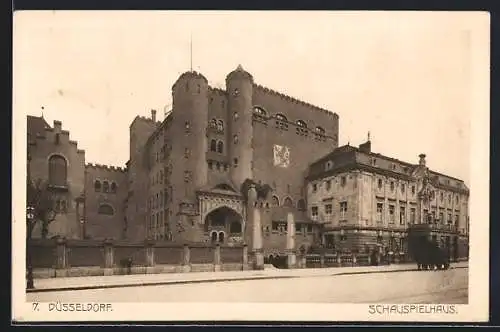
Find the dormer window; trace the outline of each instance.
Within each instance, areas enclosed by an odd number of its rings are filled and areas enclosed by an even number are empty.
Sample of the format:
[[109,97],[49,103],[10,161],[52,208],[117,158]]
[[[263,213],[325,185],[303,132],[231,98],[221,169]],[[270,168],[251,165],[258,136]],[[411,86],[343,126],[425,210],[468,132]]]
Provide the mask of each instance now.
[[307,126],[305,122],[301,120],[299,120],[296,122],[297,126],[298,126],[302,128],[307,128]]
[[285,116],[281,114],[277,114],[276,117],[277,120],[286,122],[288,121],[286,117]]
[[264,116],[268,115],[267,114],[265,110],[260,107],[256,107],[258,106],[254,107],[254,112],[259,115]]
[[323,135],[325,135],[325,129],[322,129],[324,128],[318,126],[318,127],[315,128],[315,132],[318,134]]

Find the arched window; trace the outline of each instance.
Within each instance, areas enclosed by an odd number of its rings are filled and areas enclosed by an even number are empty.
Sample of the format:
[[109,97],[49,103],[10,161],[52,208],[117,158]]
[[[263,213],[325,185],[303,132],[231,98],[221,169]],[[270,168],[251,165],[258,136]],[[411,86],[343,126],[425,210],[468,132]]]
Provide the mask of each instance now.
[[105,215],[110,215],[110,216],[114,215],[114,210],[112,206],[108,204],[101,204],[98,209],[98,214]]
[[117,191],[117,186],[115,182],[112,182],[111,185],[111,191],[112,193],[116,193]]
[[296,124],[298,124],[296,125],[303,128],[307,128],[307,126],[305,122],[301,120],[297,120]]
[[297,205],[297,209],[302,211],[306,210],[306,206],[305,201],[304,199],[299,199]]
[[318,126],[318,127],[315,128],[316,133],[323,135],[325,134],[325,129],[322,129],[324,128]]
[[284,201],[284,204],[282,204],[286,207],[293,207],[293,203],[290,197],[286,197]]
[[219,232],[219,242],[222,243],[224,242],[224,232]]
[[67,186],[67,164],[66,160],[63,156],[59,155],[52,155],[49,160],[49,182],[51,185],[62,186]]
[[96,192],[100,192],[101,190],[101,182],[98,180],[96,180],[94,184],[94,187]]
[[217,240],[217,236],[218,238],[217,231],[216,233],[215,231],[211,233],[211,239],[212,243],[215,243]]
[[224,122],[222,120],[218,120],[217,125],[217,130],[222,132],[223,130],[224,132]]
[[223,153],[223,149],[224,143],[221,141],[220,140],[217,144],[217,152],[219,153]]
[[217,144],[216,140],[212,139],[210,145],[210,151],[214,151],[214,153],[217,149]]
[[217,121],[216,119],[212,119],[210,122],[210,127],[216,129],[217,127]]
[[277,114],[276,116],[277,120],[282,121],[286,121],[284,122],[288,121],[286,117],[285,116],[281,114]]
[[109,183],[108,181],[104,181],[103,184],[103,192],[107,193],[108,191],[109,193]]
[[281,204],[279,204],[279,200],[278,197],[273,195],[272,198],[272,202],[271,202],[273,207],[277,207]]
[[267,114],[265,110],[260,107],[254,107],[254,112],[259,115],[263,116],[267,116],[265,115]]

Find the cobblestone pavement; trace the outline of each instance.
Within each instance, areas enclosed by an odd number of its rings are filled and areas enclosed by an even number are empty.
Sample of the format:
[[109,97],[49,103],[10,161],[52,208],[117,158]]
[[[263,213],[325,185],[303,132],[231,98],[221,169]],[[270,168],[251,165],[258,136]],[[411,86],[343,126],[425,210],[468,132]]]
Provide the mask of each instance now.
[[[40,302],[55,301],[142,302],[280,302],[340,303],[468,303],[468,268],[458,263],[453,269],[442,271],[415,271],[413,267],[408,266],[406,270],[396,269],[389,267],[380,267],[375,270],[350,268],[350,270],[334,269],[280,270],[262,271],[225,272],[226,276],[245,278],[251,275],[264,277],[281,276],[286,278],[251,280],[236,280],[215,282],[155,285],[143,287],[126,287],[63,291],[53,291],[27,294],[27,300]],[[116,276],[115,278],[139,278],[142,276]],[[147,277],[161,279],[159,275],[151,275]],[[193,276],[189,278],[200,278],[205,276]]]

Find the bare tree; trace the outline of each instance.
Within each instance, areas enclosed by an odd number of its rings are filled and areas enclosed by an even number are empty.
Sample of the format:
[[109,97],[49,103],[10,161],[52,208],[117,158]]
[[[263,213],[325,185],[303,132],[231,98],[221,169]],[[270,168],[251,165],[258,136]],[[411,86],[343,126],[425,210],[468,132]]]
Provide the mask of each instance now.
[[55,220],[56,214],[54,208],[55,198],[53,193],[49,190],[47,182],[40,179],[27,182],[27,202],[28,206],[31,210],[32,218],[27,218],[27,224],[28,238],[31,239],[33,230],[37,222],[41,222],[41,237],[45,239],[47,237],[50,223]]

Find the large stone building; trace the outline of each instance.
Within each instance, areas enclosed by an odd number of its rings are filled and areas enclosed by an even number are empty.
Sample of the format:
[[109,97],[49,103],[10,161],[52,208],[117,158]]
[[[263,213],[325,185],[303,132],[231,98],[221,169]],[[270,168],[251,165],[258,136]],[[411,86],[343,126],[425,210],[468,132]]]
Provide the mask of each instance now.
[[[339,118],[337,114],[256,84],[251,74],[239,67],[227,75],[225,91],[209,86],[206,78],[201,73],[187,72],[179,77],[172,87],[173,107],[163,121],[158,121],[154,109],[149,118],[137,116],[130,125],[129,160],[124,168],[85,163],[85,154],[61,127],[57,120],[52,128],[40,117],[28,116],[28,138],[32,159],[30,166],[32,177],[49,180],[50,188],[58,193],[57,218],[50,226],[49,236],[62,235],[71,238],[117,238],[135,240],[153,238],[157,240],[232,243],[251,242],[252,227],[249,223],[247,190],[251,184],[257,188],[257,202],[252,203],[260,212],[264,254],[283,253],[286,246],[287,216],[291,213],[296,224],[295,246],[307,246],[322,240],[320,232],[327,231],[324,240],[331,241],[334,228],[343,223],[333,212],[337,206],[320,203],[330,194],[319,184],[342,164],[339,160],[350,160],[351,147],[338,148]],[[370,185],[369,176],[359,170],[349,169],[338,188],[330,181],[334,203],[343,194],[348,205],[343,211],[349,216],[348,223],[374,223],[377,215],[373,207],[367,203],[379,187]],[[387,168],[394,181],[383,178],[383,186],[405,182],[406,189],[412,186],[410,179],[417,175],[403,172],[410,165],[367,152],[363,155],[360,148],[354,155],[364,157],[371,169]],[[397,198],[392,206],[389,191],[382,201],[392,217],[403,207]],[[466,187],[449,192],[462,192],[459,204],[466,204]],[[404,216],[412,211],[412,201],[408,198]],[[463,218],[466,208],[460,207],[459,218]],[[325,169],[326,161],[334,163],[331,169]],[[448,205],[444,205],[442,214],[448,213]],[[369,164],[378,159],[377,166]],[[443,179],[456,180],[440,175]]]
[[407,252],[407,232],[410,224],[429,224],[433,240],[448,248],[452,257],[467,257],[468,247],[469,215],[468,210],[469,190],[463,181],[431,170],[427,167],[425,154],[420,154],[418,163],[413,164],[371,152],[371,144],[369,140],[358,147],[348,145],[340,147],[311,164],[307,177],[309,214],[311,219],[319,221],[322,225],[323,244],[338,251],[349,251],[368,252],[379,246],[394,253]]

